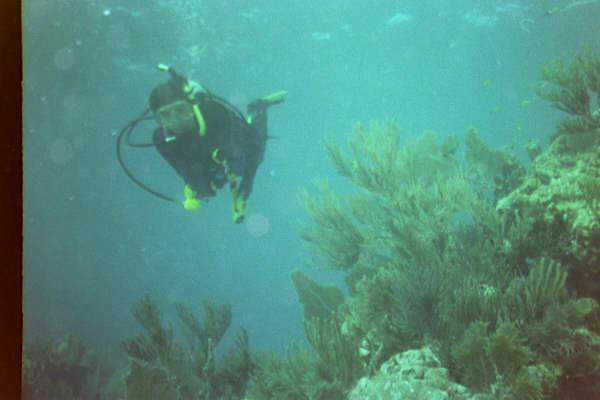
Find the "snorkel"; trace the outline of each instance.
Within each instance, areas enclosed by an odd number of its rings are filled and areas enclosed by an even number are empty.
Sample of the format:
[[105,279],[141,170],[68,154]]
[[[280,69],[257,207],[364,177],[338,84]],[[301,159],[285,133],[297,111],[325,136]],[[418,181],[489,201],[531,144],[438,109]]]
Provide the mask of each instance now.
[[175,84],[178,85],[183,93],[189,101],[192,106],[193,111],[198,127],[200,136],[204,136],[206,133],[206,124],[203,116],[199,106],[195,100],[195,94],[194,87],[190,83],[185,77],[178,73],[171,67],[164,64],[158,64],[157,68],[162,71],[168,72]]

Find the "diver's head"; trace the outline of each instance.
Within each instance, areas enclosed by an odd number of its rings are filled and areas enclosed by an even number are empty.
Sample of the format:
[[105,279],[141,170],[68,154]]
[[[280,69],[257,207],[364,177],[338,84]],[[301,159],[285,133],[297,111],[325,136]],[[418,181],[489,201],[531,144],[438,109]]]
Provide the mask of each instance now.
[[157,121],[169,135],[179,135],[188,132],[194,131],[198,129],[193,107],[192,105],[181,89],[169,82],[158,85],[152,91],[149,97],[149,105]]

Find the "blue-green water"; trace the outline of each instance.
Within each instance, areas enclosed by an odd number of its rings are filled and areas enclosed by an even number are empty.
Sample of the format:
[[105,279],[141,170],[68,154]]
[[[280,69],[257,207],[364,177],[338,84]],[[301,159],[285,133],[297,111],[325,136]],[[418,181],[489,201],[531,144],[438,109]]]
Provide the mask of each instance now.
[[[463,135],[468,126],[476,126],[489,145],[522,144],[534,137],[546,142],[561,114],[537,99],[529,84],[540,79],[542,66],[554,57],[567,57],[584,44],[600,44],[600,2],[570,1],[503,2],[493,1],[256,1],[26,0],[23,5],[24,43],[25,246],[24,313],[26,338],[77,333],[92,347],[118,350],[119,341],[140,331],[130,314],[130,306],[145,294],[153,296],[168,320],[174,318],[176,302],[199,308],[203,298],[232,305],[233,321],[226,340],[231,341],[239,326],[247,327],[253,349],[280,349],[293,340],[302,340],[302,310],[288,275],[292,269],[301,268],[321,282],[340,281],[338,275],[313,269],[294,225],[306,216],[298,201],[298,188],[311,186],[316,178],[325,177],[342,186],[326,157],[321,140],[328,137],[342,143],[356,122],[390,117],[397,121],[408,138],[431,128],[443,136],[452,133]],[[224,190],[197,214],[155,198],[135,186],[121,170],[115,155],[116,132],[146,108],[148,92],[167,77],[155,69],[157,63],[167,63],[241,108],[252,99],[281,88],[290,92],[285,103],[269,110],[269,134],[277,138],[268,142],[265,159],[258,171],[244,224],[231,223],[231,195]],[[153,149],[127,149],[125,155],[128,165],[144,182],[170,196],[181,198],[183,183]],[[136,130],[136,138],[149,140],[154,124],[148,121]],[[561,11],[548,17],[544,11],[560,5]]]

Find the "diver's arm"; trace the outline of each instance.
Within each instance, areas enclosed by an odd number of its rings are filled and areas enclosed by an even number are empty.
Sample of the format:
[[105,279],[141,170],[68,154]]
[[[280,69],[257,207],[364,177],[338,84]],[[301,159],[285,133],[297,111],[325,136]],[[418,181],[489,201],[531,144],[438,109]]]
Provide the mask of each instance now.
[[180,161],[175,148],[165,140],[163,133],[162,128],[159,127],[154,131],[153,136],[153,143],[155,147],[159,153],[176,172],[182,177],[186,176],[185,175],[184,167]]
[[182,155],[178,153],[177,148],[172,144],[165,141],[164,136],[162,132],[162,128],[158,128],[154,133],[153,138],[154,145],[160,154],[184,181],[186,185],[189,185],[197,194],[199,198],[213,197],[215,194],[214,190],[210,187],[210,178],[208,172],[205,167],[205,162],[195,162],[193,167],[184,161]]

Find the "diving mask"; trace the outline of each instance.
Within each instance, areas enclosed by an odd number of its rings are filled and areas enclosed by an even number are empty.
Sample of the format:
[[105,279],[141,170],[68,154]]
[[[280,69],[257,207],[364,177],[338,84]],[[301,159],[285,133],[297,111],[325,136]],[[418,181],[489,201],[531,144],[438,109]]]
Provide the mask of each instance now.
[[196,120],[193,107],[187,100],[179,100],[161,107],[155,111],[155,116],[159,124],[170,134],[179,135],[188,132],[193,131],[197,129]]

